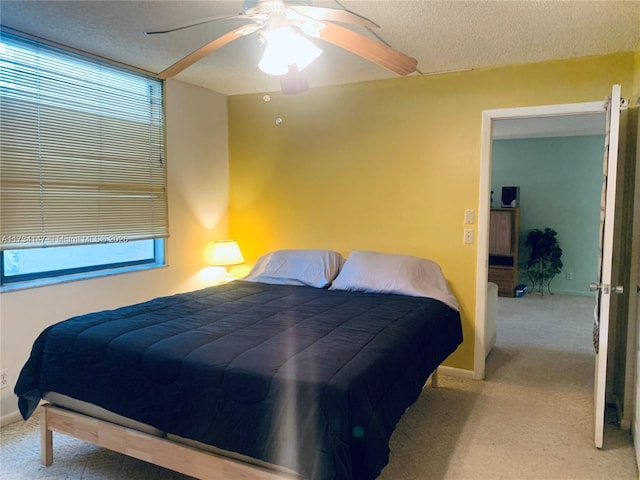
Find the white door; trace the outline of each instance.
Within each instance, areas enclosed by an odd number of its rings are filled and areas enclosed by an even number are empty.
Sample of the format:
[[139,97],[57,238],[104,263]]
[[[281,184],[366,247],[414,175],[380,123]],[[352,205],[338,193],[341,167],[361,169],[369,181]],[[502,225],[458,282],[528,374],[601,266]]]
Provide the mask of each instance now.
[[597,303],[594,313],[594,346],[596,350],[594,391],[595,423],[595,444],[597,448],[602,448],[604,431],[607,358],[609,331],[610,299],[617,287],[612,285],[612,275],[614,219],[619,136],[620,132],[620,120],[621,94],[620,85],[614,85],[612,91],[608,114],[607,136],[604,169],[605,178],[603,190],[604,202],[604,209],[600,216],[603,223],[601,243],[600,276],[597,284],[592,284],[592,288],[597,289]]

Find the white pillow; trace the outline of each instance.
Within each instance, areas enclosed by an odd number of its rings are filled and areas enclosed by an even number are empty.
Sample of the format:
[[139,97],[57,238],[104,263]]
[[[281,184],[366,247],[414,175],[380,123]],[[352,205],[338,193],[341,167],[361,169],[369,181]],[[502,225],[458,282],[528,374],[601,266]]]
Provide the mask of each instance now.
[[413,296],[434,298],[459,311],[458,302],[449,289],[440,267],[437,263],[426,259],[406,255],[381,253],[368,251],[353,251],[348,257],[338,276],[333,282],[330,289],[337,290],[360,291],[374,293],[392,293]]
[[259,258],[252,270],[244,280],[263,283],[293,285],[306,285],[319,288],[328,287],[337,275],[345,261],[340,253],[329,250],[280,250],[268,253]]

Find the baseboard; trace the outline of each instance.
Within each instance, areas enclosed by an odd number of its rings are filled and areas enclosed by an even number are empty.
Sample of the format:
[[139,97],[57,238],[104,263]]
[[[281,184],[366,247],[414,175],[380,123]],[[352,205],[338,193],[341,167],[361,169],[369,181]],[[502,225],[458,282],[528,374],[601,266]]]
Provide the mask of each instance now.
[[1,417],[0,418],[0,426],[5,426],[22,420],[22,417],[18,410],[11,412]]
[[461,378],[470,379],[474,379],[474,372],[471,370],[462,369],[453,367],[444,366],[440,366],[437,371],[439,375],[443,375]]

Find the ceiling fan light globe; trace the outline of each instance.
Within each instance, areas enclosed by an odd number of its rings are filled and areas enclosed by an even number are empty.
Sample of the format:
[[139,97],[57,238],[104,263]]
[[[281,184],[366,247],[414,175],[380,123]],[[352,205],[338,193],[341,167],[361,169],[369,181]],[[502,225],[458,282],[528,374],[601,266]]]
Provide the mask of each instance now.
[[295,63],[299,71],[303,70],[317,59],[324,51],[299,34],[298,42],[293,46],[295,51],[294,50]]
[[300,72],[321,55],[323,51],[306,38],[287,26],[281,28],[273,29],[263,33],[262,37],[267,43],[261,60],[258,65],[260,70],[270,75],[279,76],[287,73],[290,65],[295,65]]
[[316,38],[320,38],[320,31],[324,29],[325,25],[324,23],[316,21],[305,21],[298,26],[303,33],[311,37]]
[[258,68],[269,75],[277,76],[286,74],[288,70],[288,59],[283,55],[278,47],[268,41],[263,56],[258,64]]

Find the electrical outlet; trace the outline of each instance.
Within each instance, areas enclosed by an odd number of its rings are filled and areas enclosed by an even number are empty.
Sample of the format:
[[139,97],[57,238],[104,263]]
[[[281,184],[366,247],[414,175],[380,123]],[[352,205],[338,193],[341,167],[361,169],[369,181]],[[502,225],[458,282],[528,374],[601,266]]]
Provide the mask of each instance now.
[[9,384],[9,376],[8,369],[4,369],[0,371],[0,389],[8,388]]
[[573,280],[573,273],[571,272],[566,272],[565,275],[565,279],[568,280]]
[[464,229],[464,234],[463,243],[466,244],[472,244],[473,242],[474,235],[473,234],[473,230],[471,229]]

